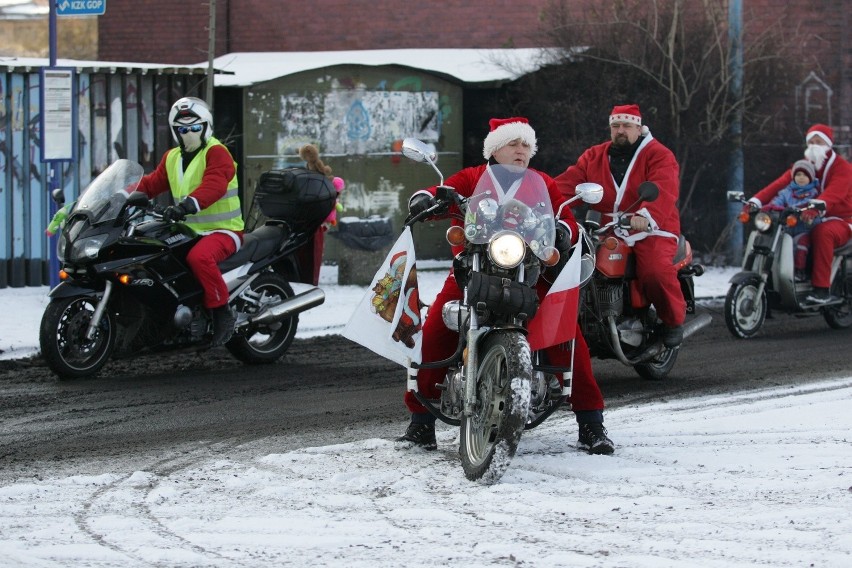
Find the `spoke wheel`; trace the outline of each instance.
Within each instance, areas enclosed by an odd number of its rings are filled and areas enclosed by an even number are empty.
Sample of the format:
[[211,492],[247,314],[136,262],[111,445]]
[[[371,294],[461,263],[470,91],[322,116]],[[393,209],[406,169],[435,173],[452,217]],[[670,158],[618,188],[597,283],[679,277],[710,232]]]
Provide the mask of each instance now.
[[460,455],[466,478],[488,484],[499,481],[515,453],[526,423],[530,402],[530,389],[532,373],[529,345],[523,335],[514,333],[494,333],[483,340],[480,346],[480,363],[476,373],[476,397],[473,416],[463,415],[461,419]]
[[634,368],[641,377],[647,380],[662,380],[666,378],[673,368],[677,359],[679,348],[665,349],[662,353],[652,360],[635,365]]

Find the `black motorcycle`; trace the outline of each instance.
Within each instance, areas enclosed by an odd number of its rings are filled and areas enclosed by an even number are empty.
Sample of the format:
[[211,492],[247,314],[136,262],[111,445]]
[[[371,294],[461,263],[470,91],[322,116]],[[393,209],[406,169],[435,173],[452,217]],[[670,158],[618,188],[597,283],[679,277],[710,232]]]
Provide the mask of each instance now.
[[[51,370],[62,380],[95,375],[110,359],[176,349],[203,350],[211,347],[212,319],[202,304],[203,289],[186,264],[187,254],[201,237],[185,224],[163,221],[161,205],[153,205],[143,193],[134,191],[144,173],[140,164],[127,160],[118,160],[103,172],[85,190],[69,212],[57,241],[61,283],[49,292],[50,301],[42,317],[39,336],[41,352]],[[317,230],[335,204],[337,193],[325,176],[299,168],[265,172],[258,183],[243,244],[239,251],[219,264],[229,291],[229,305],[236,315],[234,334],[225,346],[235,358],[250,364],[274,362],[290,347],[296,333],[299,313],[323,303],[326,295],[317,286],[317,272],[313,263],[321,259],[322,238],[317,238]],[[292,281],[315,286],[297,295],[293,292]]]

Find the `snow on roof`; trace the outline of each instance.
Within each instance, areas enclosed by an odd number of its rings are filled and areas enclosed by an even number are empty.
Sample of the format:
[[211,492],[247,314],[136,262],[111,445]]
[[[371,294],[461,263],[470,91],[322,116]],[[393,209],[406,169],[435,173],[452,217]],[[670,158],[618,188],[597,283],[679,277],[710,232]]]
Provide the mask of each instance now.
[[[194,74],[205,73],[207,65],[202,66],[196,65],[160,64],[132,62],[98,61],[56,58],[56,67],[67,67],[74,68],[79,72],[110,72],[114,73],[118,71],[127,72],[134,70],[141,70],[162,73],[169,73]],[[49,58],[0,56],[0,69],[5,68],[10,71],[15,71],[19,69],[26,71],[38,69],[42,67],[48,67],[50,63]]]
[[524,49],[405,49],[303,52],[237,52],[217,57],[214,61],[214,68],[233,73],[232,75],[215,75],[215,86],[246,86],[309,70],[338,65],[354,64],[375,66],[384,65],[400,65],[447,75],[467,83],[474,83],[512,80],[536,70],[549,63],[557,60],[559,53],[545,48],[528,48]]

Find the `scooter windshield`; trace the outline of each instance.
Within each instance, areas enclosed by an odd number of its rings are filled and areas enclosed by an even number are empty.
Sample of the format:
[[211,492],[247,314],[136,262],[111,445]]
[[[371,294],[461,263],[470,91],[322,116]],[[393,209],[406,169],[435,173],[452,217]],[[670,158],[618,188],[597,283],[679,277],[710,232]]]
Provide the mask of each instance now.
[[135,162],[125,159],[119,159],[111,165],[92,181],[82,193],[72,213],[84,213],[92,223],[99,223],[116,219],[130,192],[134,191],[144,173],[142,166]]
[[487,167],[468,202],[464,226],[466,238],[473,244],[487,244],[496,234],[506,231],[513,231],[520,235],[536,256],[543,259],[547,258],[547,249],[554,246],[555,238],[555,223],[553,210],[545,181],[538,172],[510,165],[492,165]]

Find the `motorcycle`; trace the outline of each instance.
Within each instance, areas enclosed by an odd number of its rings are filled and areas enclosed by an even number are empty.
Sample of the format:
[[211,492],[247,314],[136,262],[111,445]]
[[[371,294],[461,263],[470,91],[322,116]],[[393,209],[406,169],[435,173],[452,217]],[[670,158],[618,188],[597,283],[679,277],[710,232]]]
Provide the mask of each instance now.
[[[600,225],[601,213],[591,210],[585,216],[584,224],[588,238],[587,248],[595,258],[593,275],[581,292],[580,325],[592,356],[602,359],[616,359],[625,365],[630,366],[645,380],[664,380],[674,367],[681,346],[666,349],[657,332],[661,325],[651,304],[638,286],[632,246],[624,239],[624,232],[617,229],[629,230],[631,213],[618,213],[608,224]],[[704,272],[703,266],[693,262],[691,245],[681,234],[674,260],[682,293],[686,302],[686,320],[683,326],[683,335],[685,339],[709,324],[713,318],[705,313],[692,317],[695,313],[694,277],[700,277]],[[642,201],[651,202],[658,198],[659,188],[653,182],[645,182],[639,186],[639,199],[627,211]]]
[[[447,240],[453,246],[464,245],[464,250],[452,261],[455,279],[463,293],[463,300],[447,302],[440,314],[448,328],[459,332],[459,343],[454,354],[446,360],[411,364],[408,388],[430,412],[445,423],[460,427],[460,458],[466,478],[492,484],[502,476],[515,453],[524,430],[536,427],[565,402],[570,394],[571,368],[548,366],[538,352],[531,352],[526,330],[538,308],[538,300],[534,286],[545,269],[558,263],[559,253],[555,247],[556,221],[544,179],[535,172],[510,166],[491,165],[490,174],[483,175],[471,196],[465,199],[443,184],[445,179],[436,165],[434,150],[417,139],[403,140],[402,151],[407,158],[430,164],[440,177],[435,206],[406,219],[406,227],[445,211],[455,204],[461,213],[453,216],[463,222],[463,227],[454,225],[447,231]],[[439,407],[417,391],[416,369],[448,367],[444,382],[437,387],[442,391]],[[522,187],[515,193],[494,190],[499,179],[512,179]],[[600,195],[590,191],[577,196],[592,201],[599,200]],[[565,379],[560,387],[557,373]]]
[[[201,237],[183,223],[162,220],[163,206],[152,204],[143,192],[134,191],[144,173],[140,164],[122,158],[108,167],[84,191],[70,209],[58,239],[61,282],[49,292],[50,301],[42,317],[39,336],[41,352],[51,370],[62,380],[95,375],[111,359],[177,349],[200,351],[211,347],[212,319],[202,304],[203,290],[186,263],[187,254]],[[253,230],[247,230],[240,250],[219,264],[229,291],[228,305],[236,314],[234,334],[224,347],[237,359],[250,364],[273,363],[290,347],[296,333],[299,313],[324,303],[325,293],[316,287],[318,271],[311,264],[322,251],[322,237],[314,234],[335,203],[337,193],[326,177],[298,168],[262,173],[248,219],[256,224]],[[294,294],[291,281],[314,285],[300,294]],[[61,206],[62,195],[60,190],[53,195]]]
[[[831,270],[831,292],[838,300],[825,304],[806,303],[806,298],[813,288],[809,278],[797,277],[794,262],[794,240],[786,229],[799,223],[802,212],[809,209],[822,209],[825,205],[818,202],[804,207],[764,211],[754,207],[740,215],[739,221],[752,227],[747,242],[740,271],[731,278],[731,285],[725,298],[725,319],[727,327],[734,337],[746,339],[756,335],[773,309],[783,313],[804,317],[821,315],[832,329],[845,329],[852,326],[852,242],[835,250]],[[742,191],[730,191],[727,195],[729,201],[747,204]]]

